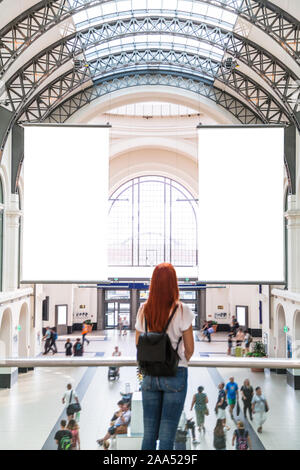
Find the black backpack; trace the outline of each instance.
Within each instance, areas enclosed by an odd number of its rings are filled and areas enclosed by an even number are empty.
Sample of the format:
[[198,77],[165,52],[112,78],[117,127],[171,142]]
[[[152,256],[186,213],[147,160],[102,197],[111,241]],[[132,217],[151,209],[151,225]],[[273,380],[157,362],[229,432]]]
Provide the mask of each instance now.
[[145,316],[145,333],[140,334],[137,349],[137,360],[139,364],[139,367],[143,375],[156,376],[175,376],[177,372],[178,364],[180,358],[177,352],[179,344],[182,338],[179,339],[176,350],[173,349],[170,339],[166,332],[170,323],[173,318],[178,306],[176,305],[172,312],[164,329],[161,333],[153,332],[148,332],[147,327],[147,322]]

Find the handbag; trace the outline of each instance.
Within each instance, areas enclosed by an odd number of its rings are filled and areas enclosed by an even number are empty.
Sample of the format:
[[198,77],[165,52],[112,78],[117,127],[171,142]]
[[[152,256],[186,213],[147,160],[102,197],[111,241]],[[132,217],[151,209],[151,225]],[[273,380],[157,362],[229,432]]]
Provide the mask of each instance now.
[[206,406],[204,413],[207,417],[209,414],[209,410]]
[[67,408],[67,415],[69,416],[74,414],[80,411],[81,411],[81,407],[79,403],[75,403],[71,404],[73,390],[72,390],[70,395],[69,404]]
[[179,361],[178,348],[181,338],[179,340],[175,351],[173,348],[170,339],[166,332],[168,327],[174,316],[178,306],[176,305],[173,310],[164,329],[161,333],[153,332],[148,332],[146,316],[145,319],[145,333],[140,334],[137,349],[137,360],[141,371],[144,376],[148,375],[157,377],[162,376],[168,377],[169,376],[176,376]]

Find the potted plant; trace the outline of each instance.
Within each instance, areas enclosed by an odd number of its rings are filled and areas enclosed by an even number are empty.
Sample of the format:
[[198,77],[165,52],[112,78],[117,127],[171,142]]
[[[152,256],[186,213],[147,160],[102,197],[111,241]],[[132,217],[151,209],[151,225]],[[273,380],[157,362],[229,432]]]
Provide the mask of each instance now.
[[218,327],[218,322],[214,321],[211,321],[211,326],[214,330],[214,332],[216,332]]
[[[254,343],[254,346],[252,351],[247,353],[246,356],[249,357],[254,357],[258,358],[267,357],[265,350],[265,345],[260,341],[258,341]],[[251,368],[251,371],[254,372],[264,372],[264,368]]]

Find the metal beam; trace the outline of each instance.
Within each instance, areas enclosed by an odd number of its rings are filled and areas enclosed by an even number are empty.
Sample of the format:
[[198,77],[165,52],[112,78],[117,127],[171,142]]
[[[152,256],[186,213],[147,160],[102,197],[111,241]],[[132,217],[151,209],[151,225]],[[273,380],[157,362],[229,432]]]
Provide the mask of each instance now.
[[113,75],[104,79],[99,80],[97,84],[79,92],[60,104],[45,118],[44,122],[52,122],[61,123],[65,122],[76,112],[80,109],[96,99],[119,90],[139,86],[151,86],[160,85],[179,88],[190,91],[211,100],[231,113],[243,124],[261,124],[262,121],[257,114],[240,101],[227,93],[211,85],[205,83],[195,76],[193,77],[187,74],[169,71],[164,72],[159,70],[154,71],[142,70],[135,73],[124,73]]
[[132,18],[97,25],[63,38],[50,46],[31,59],[18,70],[6,83],[6,89],[12,110],[18,114],[23,105],[34,93],[37,87],[62,65],[92,47],[114,40],[132,36],[150,34],[170,35],[198,40],[213,46],[220,48],[220,52],[224,51],[249,67],[262,79],[267,83],[291,117],[295,120],[294,112],[298,110],[298,100],[300,92],[297,76],[282,63],[270,53],[243,37],[218,27],[180,18],[148,17],[144,18]]
[[[118,358],[114,357],[98,358],[99,357],[85,358],[54,358],[4,358],[0,359],[0,367],[22,367],[26,368],[31,367],[107,367],[113,366],[116,367],[138,367],[136,357],[122,357]],[[209,367],[232,368],[259,368],[282,369],[300,369],[300,360],[291,359],[269,358],[251,358],[247,357],[239,358],[232,358],[226,357],[220,358],[208,357],[210,358],[191,359],[189,363],[189,367]]]
[[[84,52],[88,48],[117,38],[121,39],[130,36],[135,37],[138,32],[142,34],[155,34],[179,36],[196,39],[217,47],[232,55],[248,66],[261,78],[266,82],[280,102],[282,107],[288,115],[291,122],[295,123],[300,130],[300,124],[294,112],[298,110],[300,89],[297,77],[273,56],[245,38],[217,27],[178,18],[147,18],[132,18],[126,21],[121,20],[92,27],[62,39],[37,55],[21,68],[6,84],[6,89],[11,107],[15,114],[10,127],[19,119],[26,104],[34,95],[36,90],[54,71],[74,57]],[[5,146],[3,141],[1,147]]]
[[18,125],[14,125],[12,131],[12,149],[11,172],[11,193],[18,193],[18,180],[22,162],[24,157],[24,129]]
[[186,74],[188,70],[192,79],[201,80],[212,80],[217,79],[227,87],[227,93],[230,94],[230,89],[239,95],[264,123],[281,123],[285,124],[289,123],[289,118],[278,101],[277,101],[259,85],[249,78],[238,69],[228,71],[219,63],[209,58],[178,50],[145,48],[128,50],[112,54],[105,55],[105,51],[102,56],[88,63],[88,69],[85,64],[80,70],[71,70],[49,84],[34,97],[26,106],[23,114],[20,118],[21,122],[44,120],[59,103],[67,99],[78,87],[82,87],[92,79],[97,83],[97,76],[102,79],[106,76],[127,71],[137,72],[146,66],[150,72],[151,67],[164,71],[177,71],[180,76],[179,70]]

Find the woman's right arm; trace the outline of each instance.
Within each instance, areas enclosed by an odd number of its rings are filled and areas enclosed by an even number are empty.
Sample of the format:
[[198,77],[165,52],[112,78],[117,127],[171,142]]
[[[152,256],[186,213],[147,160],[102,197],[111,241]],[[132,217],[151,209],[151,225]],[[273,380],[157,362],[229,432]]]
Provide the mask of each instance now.
[[187,330],[183,332],[183,339],[185,354],[185,356],[188,362],[190,360],[194,352],[194,340],[193,329],[192,324]]

